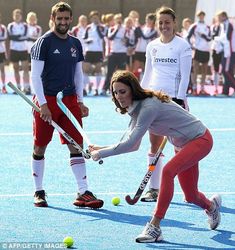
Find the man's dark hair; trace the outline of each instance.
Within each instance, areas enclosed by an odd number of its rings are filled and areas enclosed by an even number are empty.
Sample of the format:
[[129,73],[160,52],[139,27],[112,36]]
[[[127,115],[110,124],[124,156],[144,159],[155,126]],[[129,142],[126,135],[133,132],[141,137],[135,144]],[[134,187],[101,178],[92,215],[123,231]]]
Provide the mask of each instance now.
[[66,11],[70,12],[70,16],[72,16],[72,9],[68,3],[64,2],[59,2],[53,6],[51,10],[51,14],[54,18],[55,17],[57,12],[62,12]]

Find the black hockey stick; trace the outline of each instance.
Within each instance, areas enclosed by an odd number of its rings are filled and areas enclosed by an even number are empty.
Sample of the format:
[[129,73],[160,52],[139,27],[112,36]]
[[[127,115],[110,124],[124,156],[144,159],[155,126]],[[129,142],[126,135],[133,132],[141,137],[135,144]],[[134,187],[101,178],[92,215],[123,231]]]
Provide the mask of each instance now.
[[154,170],[164,148],[167,141],[167,139],[165,136],[161,144],[158,149],[157,153],[155,155],[154,159],[150,165],[149,164],[148,170],[143,179],[136,193],[132,199],[129,194],[125,198],[126,202],[130,205],[134,205],[139,199],[143,192],[150,178],[151,177]]

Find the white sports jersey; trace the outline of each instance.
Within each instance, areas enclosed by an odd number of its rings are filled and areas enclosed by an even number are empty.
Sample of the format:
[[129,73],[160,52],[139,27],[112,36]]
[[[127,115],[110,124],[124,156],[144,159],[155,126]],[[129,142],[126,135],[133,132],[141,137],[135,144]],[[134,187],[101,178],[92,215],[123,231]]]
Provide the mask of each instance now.
[[113,53],[126,53],[127,51],[127,47],[125,43],[125,36],[126,30],[124,26],[125,25],[116,25],[114,26],[109,28],[108,33],[108,38],[110,41],[110,52]]
[[235,25],[233,25],[233,30],[231,42],[232,52],[235,52]]
[[148,44],[146,50],[146,63],[144,75],[141,84],[142,87],[147,89],[148,88],[155,90],[161,90],[173,97],[184,100],[185,99],[188,86],[192,60],[192,52],[190,44],[184,39],[176,35],[173,40],[168,43],[162,43],[159,37]]
[[0,25],[0,53],[4,53],[6,50],[5,43],[6,38],[7,40],[7,30],[5,25],[1,24]]
[[103,52],[103,46],[104,38],[103,40],[105,33],[104,35],[105,30],[104,26],[100,25],[96,25],[93,23],[92,23],[87,26],[84,37],[84,41],[86,42],[86,51]]
[[11,50],[22,51],[27,51],[27,33],[28,27],[26,23],[22,22],[18,23],[14,22],[10,23],[9,23],[7,27],[8,32],[10,41],[10,48]]
[[[139,37],[136,45],[135,51],[138,52],[145,52],[146,50],[147,45],[149,42],[157,37],[157,33],[156,30],[146,26],[145,24],[143,27],[139,28],[140,30],[141,28],[142,35],[143,36]],[[137,29],[139,27],[135,28]]]
[[188,30],[184,29],[182,29],[181,36],[182,37],[186,39],[188,35],[189,31],[188,33]]
[[210,28],[209,26],[202,22],[198,22],[194,24],[190,27],[190,28],[188,36],[188,40],[192,43],[190,40],[193,35],[194,37],[194,42],[193,47],[198,50],[203,51],[209,52],[210,50],[210,43],[209,43],[211,39]]
[[227,19],[222,23],[220,24],[221,30],[221,32],[219,36],[224,38],[223,41],[223,47],[224,57],[226,57],[226,58],[231,56],[231,52],[234,51],[233,48],[232,38],[234,31],[234,29],[232,23]]
[[127,28],[126,26],[124,36],[124,42],[125,40],[124,44],[127,48],[131,47],[131,48],[135,47],[135,29],[133,28]]
[[81,26],[74,26],[73,28],[72,26],[71,32],[68,32],[73,36],[74,36],[79,39],[82,45],[83,51],[83,55],[86,50],[87,50],[86,47],[87,46],[84,40],[84,36],[85,34],[86,28]]
[[27,44],[28,52],[29,54],[34,43],[42,34],[42,28],[38,25],[32,25],[28,24],[28,37]]

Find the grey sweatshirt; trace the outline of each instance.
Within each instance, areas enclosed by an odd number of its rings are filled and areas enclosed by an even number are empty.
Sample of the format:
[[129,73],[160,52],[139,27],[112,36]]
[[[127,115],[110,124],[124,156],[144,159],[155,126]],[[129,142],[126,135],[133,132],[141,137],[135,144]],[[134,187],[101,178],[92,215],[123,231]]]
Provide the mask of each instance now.
[[156,97],[151,98],[147,98],[143,100],[139,101],[134,101],[132,106],[128,109],[128,113],[131,117],[130,128],[130,132],[126,139],[115,145],[109,146],[103,149],[99,150],[99,155],[103,158],[113,155],[116,155],[133,151],[138,150],[143,136],[148,131],[154,134],[158,135],[167,136],[168,140],[176,147],[181,147],[187,143],[195,138],[199,137],[203,135],[207,129],[203,123],[187,111],[172,101],[168,103],[162,102]]

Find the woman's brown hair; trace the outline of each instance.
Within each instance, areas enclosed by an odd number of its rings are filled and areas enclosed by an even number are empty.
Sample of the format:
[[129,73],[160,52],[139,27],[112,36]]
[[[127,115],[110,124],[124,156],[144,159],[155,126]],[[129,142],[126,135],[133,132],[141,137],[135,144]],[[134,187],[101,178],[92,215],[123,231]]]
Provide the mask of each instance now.
[[159,15],[164,14],[170,15],[172,18],[174,22],[176,18],[176,16],[175,11],[172,9],[166,6],[163,6],[159,8],[156,10],[156,16],[158,19]]
[[170,97],[166,94],[160,91],[154,91],[146,89],[143,89],[140,85],[139,81],[135,75],[131,72],[126,70],[119,70],[115,72],[114,73],[111,79],[111,89],[112,99],[116,106],[116,110],[122,114],[128,113],[126,108],[122,108],[116,98],[113,89],[113,84],[116,82],[120,82],[130,87],[132,94],[132,100],[142,100],[147,98],[156,97],[163,102],[168,102],[170,101]]

